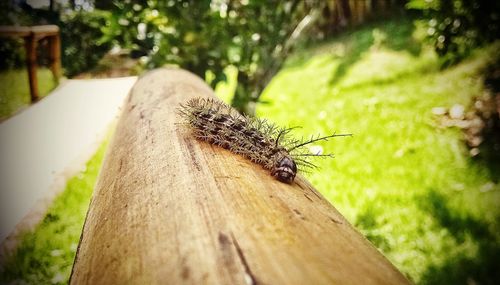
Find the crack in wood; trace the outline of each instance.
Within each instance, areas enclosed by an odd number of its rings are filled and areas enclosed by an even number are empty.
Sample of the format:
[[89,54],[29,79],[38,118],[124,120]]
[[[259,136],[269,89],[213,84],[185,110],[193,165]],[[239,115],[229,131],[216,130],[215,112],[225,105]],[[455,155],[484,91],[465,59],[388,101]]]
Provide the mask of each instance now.
[[298,210],[297,209],[293,209],[293,210],[295,213],[296,214],[303,220],[307,220],[305,216]]
[[313,201],[309,196],[304,193],[303,194],[309,201],[313,202]]
[[181,274],[182,279],[185,279],[183,280],[189,279],[190,273],[190,268],[186,266],[183,266]]
[[323,199],[316,191],[311,188],[309,188],[309,191],[315,195],[321,202]]
[[335,223],[338,224],[344,224],[342,222],[334,218],[330,217],[330,220]]
[[185,144],[187,147],[189,154],[192,159],[190,160],[194,163],[193,164],[197,170],[197,171],[201,171],[201,167],[199,163],[195,154],[193,146],[190,140],[186,138],[184,138]]
[[245,270],[246,275],[245,277],[245,281],[250,285],[257,285],[259,284],[256,277],[255,276],[251,270],[247,261],[243,253],[243,251],[239,245],[233,233],[231,233],[231,236],[237,252],[239,258]]

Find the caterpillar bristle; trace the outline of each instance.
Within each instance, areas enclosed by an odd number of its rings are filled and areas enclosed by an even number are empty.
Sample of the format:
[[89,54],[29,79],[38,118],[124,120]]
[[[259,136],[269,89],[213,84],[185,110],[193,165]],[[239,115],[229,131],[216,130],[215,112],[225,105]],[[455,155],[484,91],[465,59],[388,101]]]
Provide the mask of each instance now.
[[215,99],[194,98],[180,105],[177,113],[184,119],[186,124],[191,128],[196,138],[225,148],[232,152],[246,157],[252,161],[271,171],[271,175],[284,183],[291,183],[297,174],[297,165],[303,172],[305,168],[314,169],[315,165],[306,159],[313,157],[334,157],[329,154],[318,154],[306,153],[304,147],[309,144],[334,137],[351,136],[347,134],[334,134],[322,137],[311,136],[308,140],[298,140],[289,136],[290,131],[298,127],[285,128],[274,125],[266,120],[247,116],[241,114],[231,107]]

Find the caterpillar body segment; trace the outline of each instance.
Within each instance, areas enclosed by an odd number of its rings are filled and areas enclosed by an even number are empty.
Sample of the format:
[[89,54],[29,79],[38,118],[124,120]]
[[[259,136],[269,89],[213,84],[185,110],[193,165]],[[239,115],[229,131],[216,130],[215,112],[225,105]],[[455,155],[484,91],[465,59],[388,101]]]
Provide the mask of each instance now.
[[246,116],[239,113],[228,105],[214,99],[194,98],[181,105],[178,112],[192,131],[196,138],[227,149],[232,152],[243,156],[260,165],[270,171],[271,175],[280,181],[287,183],[293,182],[298,170],[297,165],[302,168],[312,168],[316,166],[307,160],[311,157],[318,156],[324,157],[332,155],[320,155],[307,152],[304,147],[311,143],[337,136],[347,136],[334,134],[329,136],[313,138],[305,141],[293,139],[288,135],[293,128],[280,128],[265,120]]

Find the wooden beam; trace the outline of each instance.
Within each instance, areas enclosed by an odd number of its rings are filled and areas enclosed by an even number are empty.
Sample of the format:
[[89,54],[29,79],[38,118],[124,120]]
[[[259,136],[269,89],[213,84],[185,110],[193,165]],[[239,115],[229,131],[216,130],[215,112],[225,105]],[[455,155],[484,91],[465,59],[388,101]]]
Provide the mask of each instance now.
[[31,33],[31,28],[26,26],[0,26],[0,37],[25,37],[30,35]]
[[50,60],[50,64],[51,72],[52,72],[55,83],[58,84],[59,80],[62,75],[61,68],[61,42],[59,34],[55,35],[57,36],[53,36],[49,37],[49,41],[50,55],[49,53]]
[[[114,137],[111,142],[90,205],[70,280],[70,284],[409,284],[404,276],[357,231],[346,220],[331,204],[302,177],[297,177],[293,184],[284,184],[272,178],[266,170],[242,157],[193,138],[176,113],[178,105],[193,97],[214,97],[213,92],[202,80],[185,71],[161,69],[145,74],[134,86],[123,109]],[[333,191],[349,191],[344,188]]]
[[35,36],[31,32],[30,36],[24,37],[25,50],[26,54],[26,62],[28,74],[28,78],[30,90],[31,102],[35,102],[39,100],[38,84],[37,75],[37,49],[38,41]]
[[38,26],[0,26],[0,37],[26,37],[32,34],[36,34],[39,39],[48,36],[59,35],[59,27],[55,25],[40,25]]

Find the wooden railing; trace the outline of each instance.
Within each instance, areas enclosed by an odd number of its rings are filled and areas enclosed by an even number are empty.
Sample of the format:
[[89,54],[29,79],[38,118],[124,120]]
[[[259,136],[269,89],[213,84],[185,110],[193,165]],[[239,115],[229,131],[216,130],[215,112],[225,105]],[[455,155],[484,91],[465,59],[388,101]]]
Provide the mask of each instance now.
[[49,47],[50,67],[56,82],[57,82],[61,76],[61,47],[59,31],[59,27],[54,25],[43,25],[41,26],[0,26],[0,37],[14,37],[23,38],[25,44],[26,56],[26,61],[28,72],[31,101],[33,102],[39,100],[38,83],[36,70],[37,68],[37,48],[38,42],[42,39],[47,38],[49,42]]
[[[359,233],[348,222],[328,201],[303,178],[299,177],[290,185],[279,182],[261,167],[223,149],[194,139],[181,123],[176,110],[180,103],[195,97],[214,97],[213,92],[202,80],[185,71],[160,69],[148,73],[138,80],[125,103],[116,131],[108,149],[87,216],[70,279],[70,284],[407,284],[405,277]],[[350,191],[347,189],[334,189],[334,191]]]

